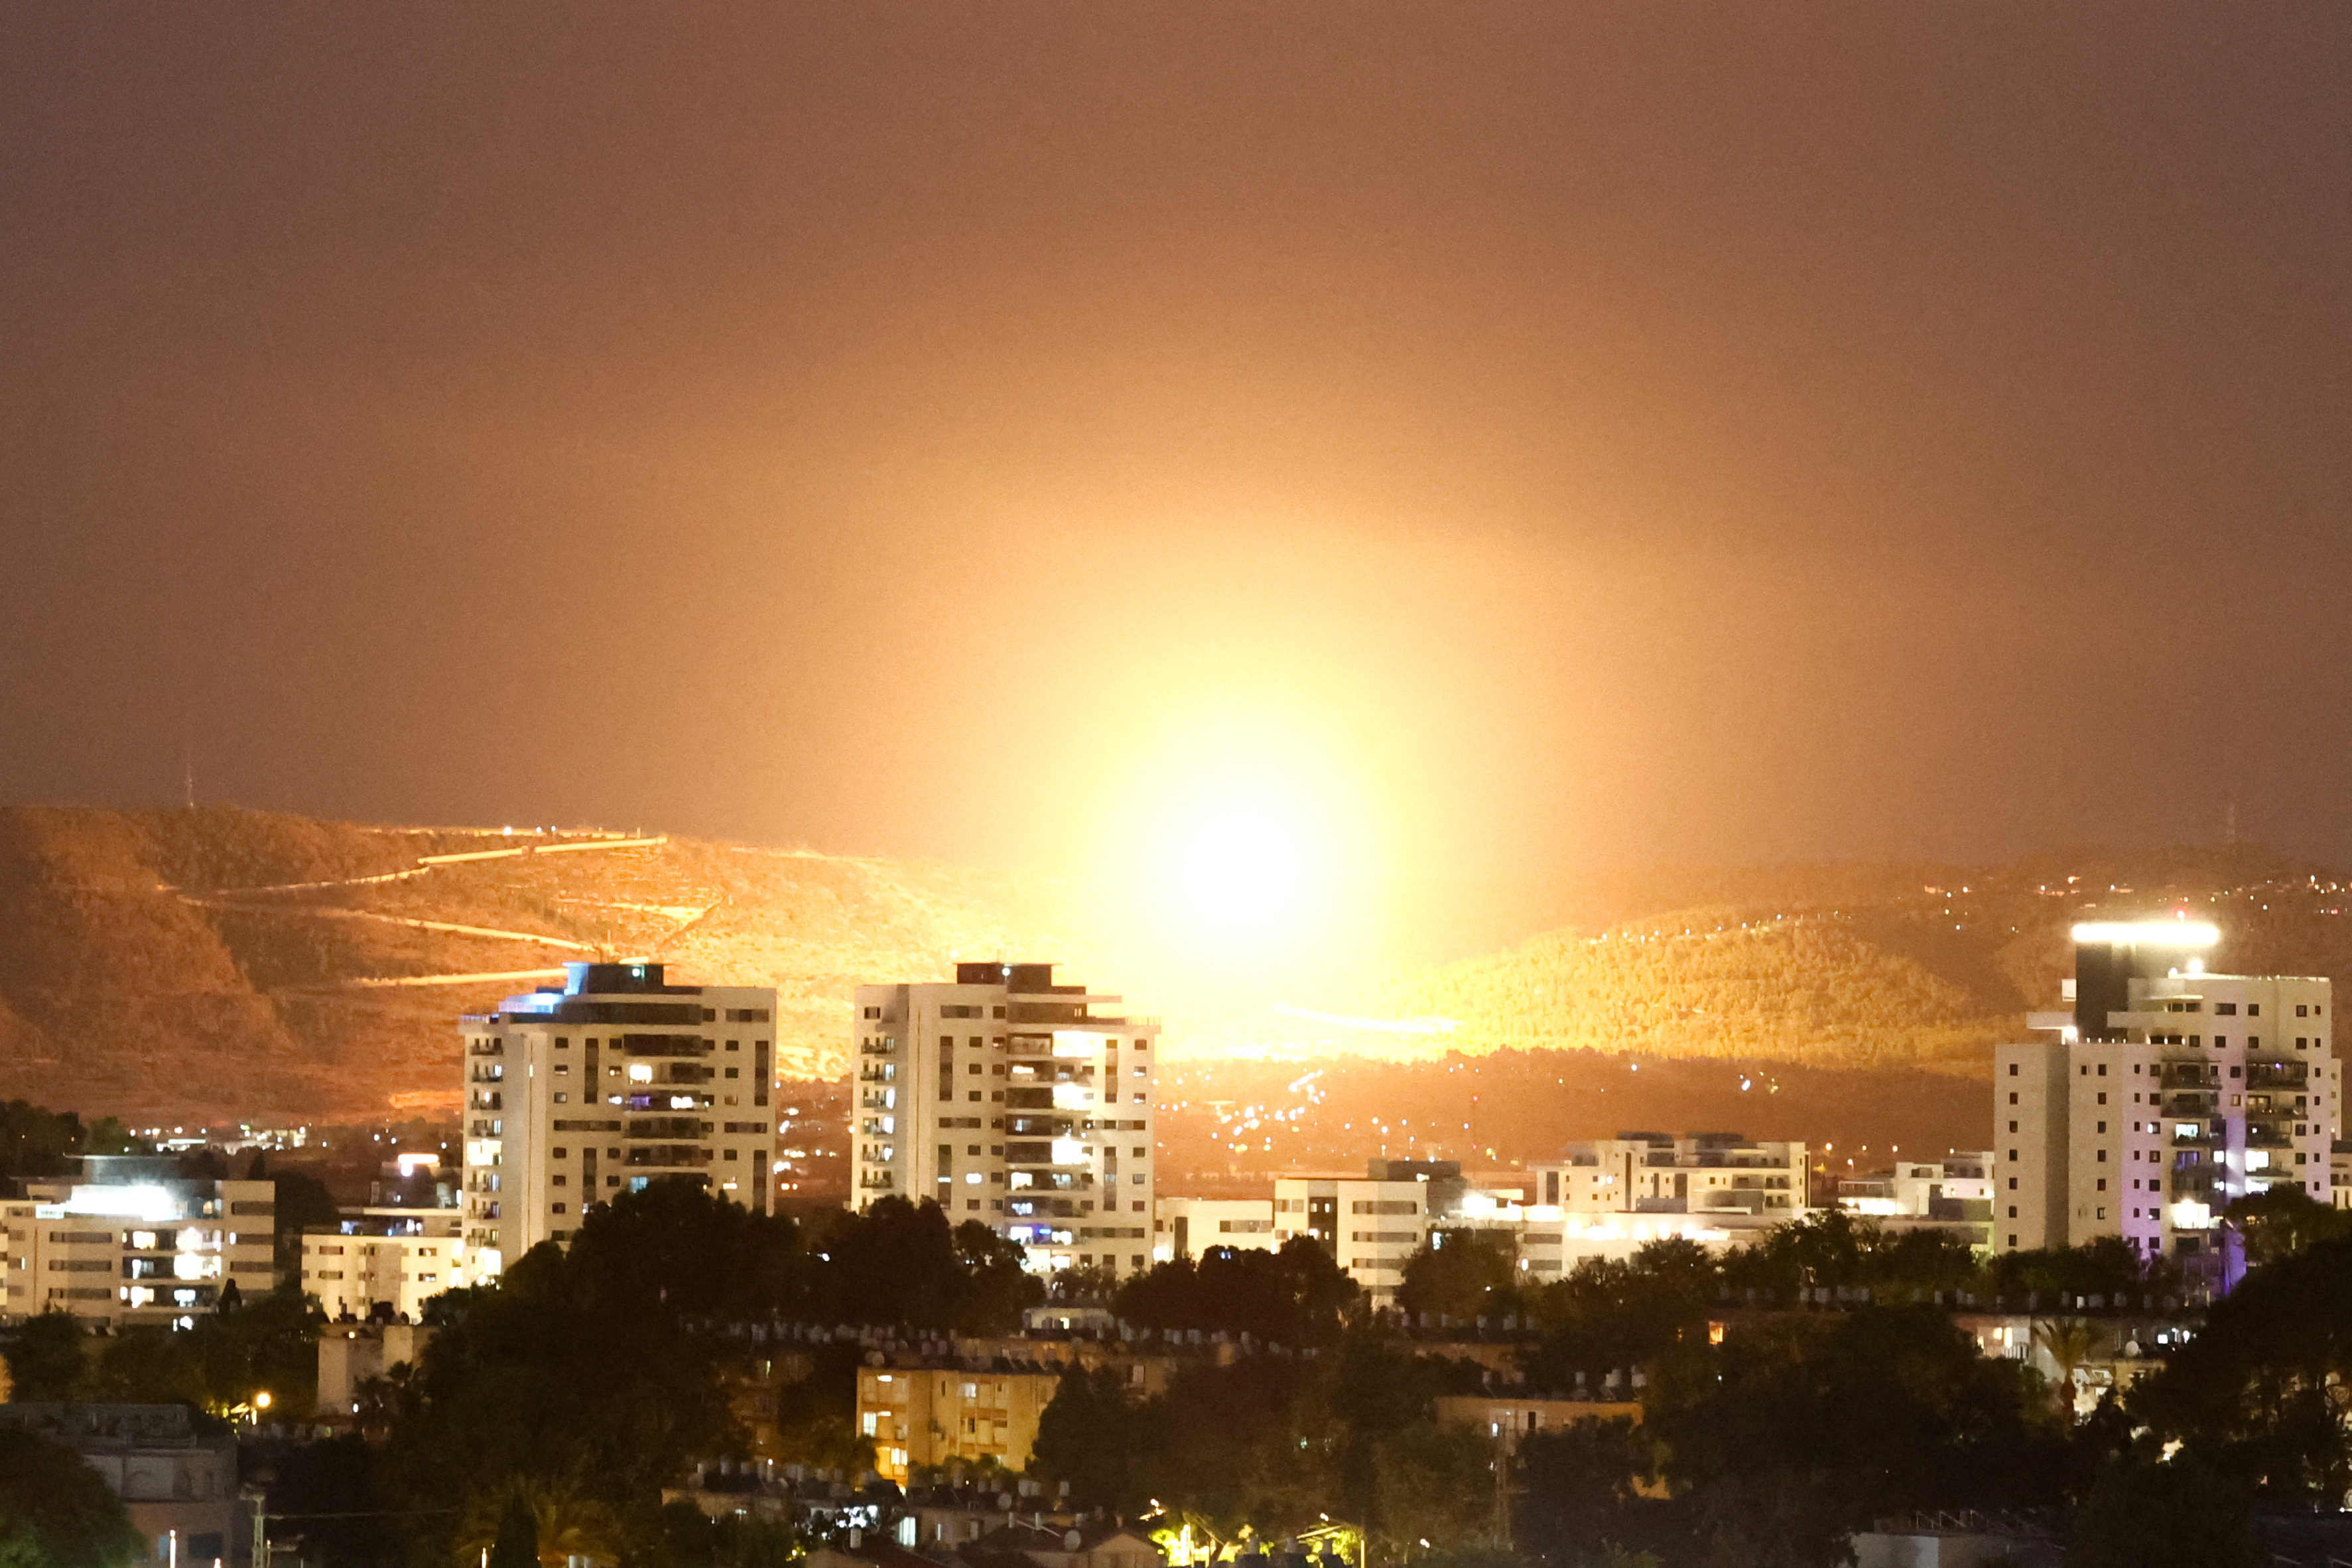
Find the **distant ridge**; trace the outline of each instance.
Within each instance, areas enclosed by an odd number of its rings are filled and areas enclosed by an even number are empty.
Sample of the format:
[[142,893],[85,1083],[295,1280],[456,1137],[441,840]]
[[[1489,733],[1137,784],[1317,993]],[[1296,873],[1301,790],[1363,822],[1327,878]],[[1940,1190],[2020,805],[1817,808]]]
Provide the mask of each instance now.
[[779,1067],[787,1074],[829,1078],[845,1059],[850,985],[877,974],[937,974],[960,955],[1079,951],[1054,887],[1003,874],[645,835],[373,826],[213,806],[152,813],[33,807],[0,809],[0,1094],[169,1119],[228,1115],[332,1120],[454,1110],[457,1099],[454,1016],[554,977],[564,961],[601,955],[661,958],[681,975],[777,985]]
[[[685,979],[744,980],[779,988],[779,1061],[786,1076],[832,1079],[845,1062],[851,986],[873,977],[940,975],[957,957],[1044,953],[1115,983],[1119,964],[1084,938],[1066,891],[1046,880],[929,864],[718,843],[650,833],[374,826],[211,806],[167,811],[0,807],[0,1095],[136,1118],[346,1121],[454,1111],[457,1095],[455,1016],[552,978],[565,961],[599,955],[659,958]],[[1551,901],[1552,929],[1478,955],[1408,973],[1327,1013],[1297,1008],[1285,1052],[1346,1060],[1568,1049],[1662,1059],[1795,1063],[1821,1070],[1982,1072],[1992,1047],[2053,995],[2068,961],[2064,927],[2087,906],[2189,907],[2215,918],[2226,935],[2214,967],[2352,977],[2348,891],[2324,870],[2242,847],[2126,854],[2092,850],[1987,868],[1893,865],[1670,870],[1588,886]],[[1331,1017],[1453,1021],[1411,1034],[1338,1028]]]

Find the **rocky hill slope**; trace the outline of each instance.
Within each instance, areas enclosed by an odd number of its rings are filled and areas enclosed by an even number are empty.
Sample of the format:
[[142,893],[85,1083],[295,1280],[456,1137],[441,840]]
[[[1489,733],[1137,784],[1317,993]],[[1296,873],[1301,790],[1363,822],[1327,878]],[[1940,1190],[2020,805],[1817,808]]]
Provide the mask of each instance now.
[[565,961],[605,955],[661,958],[681,974],[778,986],[780,1070],[813,1079],[837,1072],[847,1032],[849,988],[863,977],[937,973],[955,958],[1024,952],[1082,961],[1052,887],[956,868],[661,837],[367,826],[216,807],[142,814],[38,807],[0,810],[0,1095],[162,1118],[347,1119],[455,1108],[455,1016],[551,980]]

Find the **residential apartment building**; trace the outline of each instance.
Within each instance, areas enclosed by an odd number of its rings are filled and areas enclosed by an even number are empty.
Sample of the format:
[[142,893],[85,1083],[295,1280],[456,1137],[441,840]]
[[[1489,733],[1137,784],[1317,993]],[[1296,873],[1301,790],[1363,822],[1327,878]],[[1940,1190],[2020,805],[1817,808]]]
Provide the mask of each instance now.
[[1694,1132],[1678,1137],[1659,1131],[1621,1131],[1614,1139],[1570,1142],[1559,1161],[1529,1165],[1534,1205],[1576,1215],[1621,1214],[1671,1215],[1784,1222],[1807,1209],[1809,1149],[1802,1142],[1751,1140],[1734,1132]]
[[54,1308],[108,1324],[170,1323],[215,1310],[223,1289],[233,1281],[240,1296],[264,1295],[275,1288],[273,1183],[183,1179],[168,1156],[84,1156],[79,1177],[27,1181],[23,1199],[0,1200],[0,1276],[5,1282],[5,1313],[15,1320]]
[[1013,1472],[1026,1468],[1041,1417],[1060,1385],[1063,1370],[1055,1366],[946,1363],[859,1368],[856,1415],[857,1433],[876,1443],[876,1471],[903,1488],[917,1469],[992,1458]]
[[1181,1257],[1194,1257],[1219,1247],[1241,1249],[1276,1250],[1284,1244],[1276,1234],[1274,1200],[1160,1196],[1154,1202],[1152,1261],[1164,1262]]
[[378,1310],[411,1322],[422,1317],[424,1303],[437,1293],[475,1283],[467,1271],[463,1212],[457,1208],[368,1208],[350,1211],[334,1226],[304,1227],[299,1258],[303,1291],[318,1300],[330,1319],[365,1319]]
[[2318,1202],[2333,1202],[2332,1148],[2341,1128],[2340,1076],[2330,1049],[2330,982],[2323,977],[2209,975],[2197,955],[2219,939],[2212,926],[2165,921],[2090,921],[2074,927],[2076,974],[2067,989],[2071,1008],[2029,1016],[2029,1026],[2053,1038],[1997,1048],[1993,1107],[1999,1153],[1994,1239],[2001,1252],[2081,1245],[2099,1237],[2120,1236],[2145,1258],[2172,1257],[2198,1284],[2226,1289],[2239,1270],[2220,1215],[2231,1199],[2279,1184],[2296,1184]]
[[[1377,1307],[1393,1306],[1405,1265],[1436,1230],[1469,1223],[1464,1204],[1471,1190],[1457,1161],[1370,1160],[1365,1176],[1280,1174],[1274,1183],[1275,1246],[1298,1237],[1311,1237],[1322,1245]],[[1490,1200],[1483,1207],[1491,1218],[1494,1205]]]
[[1123,1275],[1147,1268],[1151,1252],[1158,1022],[1097,1012],[1121,998],[1055,983],[1051,963],[959,963],[954,982],[868,985],[856,991],[852,1200],[861,1209],[887,1195],[935,1200],[955,1221],[980,1220],[1024,1247],[1033,1270],[1089,1266]]
[[562,985],[507,998],[496,1012],[461,1019],[465,1048],[464,1245],[476,1279],[489,1279],[538,1242],[568,1239],[587,1207],[668,1176],[692,1180],[756,1212],[768,1211],[775,1145],[772,1083],[775,992],[764,987],[671,985],[661,963],[572,963]]
[[1990,1246],[1996,1160],[1992,1151],[1952,1152],[1937,1161],[1897,1161],[1886,1171],[1841,1179],[1837,1184],[1837,1204],[1848,1211],[1877,1220],[1885,1229],[1945,1228],[1965,1232],[1973,1246]]

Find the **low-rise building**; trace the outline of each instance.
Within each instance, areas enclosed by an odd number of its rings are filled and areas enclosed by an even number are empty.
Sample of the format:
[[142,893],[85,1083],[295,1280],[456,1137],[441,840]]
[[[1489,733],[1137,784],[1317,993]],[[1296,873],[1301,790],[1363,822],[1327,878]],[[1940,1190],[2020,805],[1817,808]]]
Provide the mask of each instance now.
[[903,1488],[919,1468],[992,1460],[1014,1472],[1027,1467],[1042,1415],[1058,1389],[1063,1369],[1034,1363],[957,1362],[862,1367],[858,1372],[856,1416],[858,1433],[876,1444],[877,1471]]
[[1278,1250],[1283,1243],[1276,1233],[1273,1198],[1238,1199],[1163,1196],[1155,1199],[1152,1258],[1155,1263],[1200,1255],[1213,1247],[1223,1247],[1239,1249]]
[[417,1363],[436,1331],[415,1324],[373,1322],[329,1326],[320,1332],[318,1343],[318,1411],[321,1420],[340,1426],[359,1414],[360,1386],[371,1379],[381,1377],[401,1364]]
[[231,1282],[241,1297],[266,1294],[275,1287],[273,1184],[267,1181],[215,1181],[181,1177],[177,1162],[165,1156],[84,1156],[79,1176],[26,1182],[24,1198],[0,1201],[0,1275],[6,1281],[5,1312],[12,1320],[59,1309],[82,1319],[110,1323],[171,1322],[212,1311]]
[[75,1451],[123,1502],[133,1529],[148,1542],[148,1561],[175,1568],[213,1568],[216,1565],[251,1561],[251,1513],[239,1506],[236,1441],[226,1430],[212,1436],[197,1432],[189,1409],[182,1405],[0,1404],[0,1421],[25,1426]]
[[425,1302],[436,1294],[473,1283],[467,1270],[463,1211],[451,1208],[365,1208],[348,1212],[335,1226],[304,1227],[299,1253],[303,1293],[316,1298],[331,1319],[363,1319],[379,1312],[409,1321],[421,1318]]
[[1570,1142],[1558,1162],[1530,1164],[1534,1205],[1572,1214],[1631,1214],[1763,1218],[1778,1223],[1797,1217],[1807,1209],[1808,1147],[1802,1142],[1751,1140],[1734,1132],[1692,1132],[1678,1137],[1663,1132],[1622,1131],[1613,1139]]

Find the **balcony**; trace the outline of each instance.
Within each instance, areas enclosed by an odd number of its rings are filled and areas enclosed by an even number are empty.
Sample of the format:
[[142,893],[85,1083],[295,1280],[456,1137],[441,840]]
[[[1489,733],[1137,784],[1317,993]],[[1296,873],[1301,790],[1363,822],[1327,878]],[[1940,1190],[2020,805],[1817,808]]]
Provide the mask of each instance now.
[[895,1063],[879,1065],[870,1064],[862,1068],[858,1076],[861,1082],[874,1084],[895,1082]]
[[1074,1131],[1074,1121],[1067,1117],[1045,1117],[1024,1115],[1009,1115],[1005,1120],[1004,1131],[1011,1136],[1050,1139],[1068,1137]]
[[490,1041],[478,1043],[469,1047],[467,1054],[474,1057],[503,1057],[504,1053],[502,1039],[495,1039]]
[[2212,1200],[2222,1196],[2221,1170],[2217,1167],[2200,1167],[2174,1172],[2169,1187],[2170,1196],[2176,1200],[2184,1199]]
[[629,1148],[623,1162],[628,1167],[698,1168],[711,1163],[715,1156],[713,1151],[694,1145],[670,1144]]
[[714,1130],[713,1123],[692,1117],[656,1117],[632,1119],[624,1136],[629,1139],[697,1139],[709,1136]]
[[697,1058],[709,1055],[713,1047],[709,1040],[698,1035],[626,1035],[620,1037],[622,1051],[632,1058]]
[[2308,1065],[2300,1061],[2257,1061],[2247,1064],[2245,1082],[2250,1089],[2300,1089],[2306,1086],[2308,1079]]
[[887,1038],[865,1041],[859,1047],[861,1055],[871,1057],[895,1056],[897,1049],[895,1040]]
[[2217,1065],[2190,1063],[2164,1063],[2161,1068],[2160,1085],[2167,1090],[2177,1089],[2218,1089],[2221,1081],[2220,1069]]
[[2163,1102],[2163,1111],[2166,1116],[2196,1118],[2212,1115],[2220,1110],[2218,1091],[2197,1090],[2168,1094]]
[[886,1191],[894,1190],[896,1186],[895,1173],[887,1170],[868,1170],[862,1174],[857,1184],[861,1190],[877,1191]]

